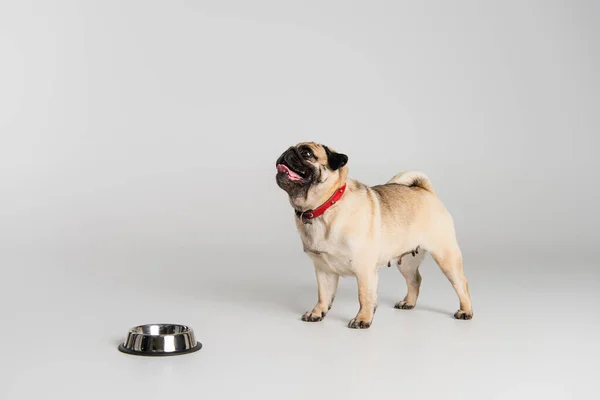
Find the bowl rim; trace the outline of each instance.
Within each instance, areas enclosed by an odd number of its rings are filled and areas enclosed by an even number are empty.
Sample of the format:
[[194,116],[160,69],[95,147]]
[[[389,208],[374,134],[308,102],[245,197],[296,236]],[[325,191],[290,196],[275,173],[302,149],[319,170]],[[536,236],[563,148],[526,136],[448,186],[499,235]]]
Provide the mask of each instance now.
[[[143,336],[157,337],[174,336],[186,334],[192,334],[195,336],[193,329],[189,326],[184,324],[162,323],[152,323],[150,324],[143,324],[135,326],[129,329],[128,333]],[[145,327],[149,327],[150,326],[179,326],[185,329],[183,332],[173,333],[154,334],[148,333],[141,333],[136,331],[137,329]]]

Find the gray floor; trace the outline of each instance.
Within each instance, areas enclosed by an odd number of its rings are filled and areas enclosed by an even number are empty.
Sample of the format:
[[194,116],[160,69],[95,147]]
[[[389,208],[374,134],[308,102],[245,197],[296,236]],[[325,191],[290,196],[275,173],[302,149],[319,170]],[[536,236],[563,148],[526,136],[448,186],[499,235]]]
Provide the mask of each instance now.
[[[316,290],[309,260],[297,249],[263,253],[259,250],[230,254],[214,249],[138,254],[133,250],[106,256],[81,254],[15,257],[2,263],[11,276],[2,280],[3,321],[0,336],[3,345],[1,399],[33,399],[43,395],[58,399],[161,398],[196,394],[195,398],[328,398],[501,399],[586,399],[597,393],[600,349],[597,339],[600,326],[598,282],[600,274],[593,266],[576,264],[517,261],[496,264],[466,256],[466,269],[470,282],[476,317],[471,321],[456,321],[452,317],[458,302],[449,284],[430,258],[421,267],[424,280],[419,305],[412,311],[395,310],[392,305],[404,295],[405,284],[395,268],[381,270],[380,305],[372,328],[364,331],[350,330],[345,325],[358,309],[353,279],[343,279],[334,307],[323,323],[300,322],[301,313],[314,304]],[[174,322],[192,325],[204,347],[200,352],[179,357],[150,359],[125,355],[115,350],[130,326],[154,322]]]

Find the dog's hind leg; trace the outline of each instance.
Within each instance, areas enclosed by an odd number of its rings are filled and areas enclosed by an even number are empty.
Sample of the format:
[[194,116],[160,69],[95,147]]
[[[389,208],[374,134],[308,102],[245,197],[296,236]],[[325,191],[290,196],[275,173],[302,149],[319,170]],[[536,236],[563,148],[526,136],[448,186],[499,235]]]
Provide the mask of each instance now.
[[395,304],[395,308],[400,309],[409,310],[415,307],[419,293],[422,279],[419,271],[419,267],[423,260],[426,254],[425,250],[421,248],[418,248],[413,251],[406,253],[398,259],[398,268],[406,280],[407,289],[407,293],[403,300]]
[[457,319],[470,320],[473,316],[472,306],[469,292],[468,283],[463,271],[462,255],[457,244],[453,243],[445,248],[430,250],[433,257],[436,262],[449,280],[458,295],[460,303],[460,309],[453,315]]

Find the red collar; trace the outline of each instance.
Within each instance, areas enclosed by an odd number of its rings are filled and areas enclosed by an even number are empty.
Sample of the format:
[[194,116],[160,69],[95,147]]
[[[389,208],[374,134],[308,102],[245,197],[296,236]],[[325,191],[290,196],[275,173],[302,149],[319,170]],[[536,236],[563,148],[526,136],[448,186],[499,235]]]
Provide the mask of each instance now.
[[346,183],[343,186],[336,190],[334,194],[327,201],[317,208],[313,210],[309,210],[302,212],[296,210],[296,215],[304,224],[309,223],[309,221],[320,216],[324,214],[326,210],[339,201],[343,195],[346,189]]

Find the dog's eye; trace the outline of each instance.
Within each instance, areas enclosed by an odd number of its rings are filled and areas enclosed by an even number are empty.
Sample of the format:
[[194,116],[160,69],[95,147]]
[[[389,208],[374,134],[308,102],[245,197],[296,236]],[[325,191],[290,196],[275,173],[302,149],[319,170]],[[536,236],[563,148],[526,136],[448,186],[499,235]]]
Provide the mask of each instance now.
[[302,156],[307,159],[312,157],[312,152],[309,150],[305,150],[301,152]]

